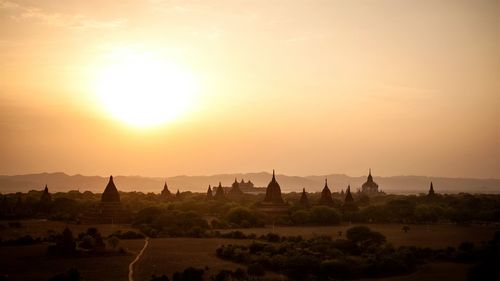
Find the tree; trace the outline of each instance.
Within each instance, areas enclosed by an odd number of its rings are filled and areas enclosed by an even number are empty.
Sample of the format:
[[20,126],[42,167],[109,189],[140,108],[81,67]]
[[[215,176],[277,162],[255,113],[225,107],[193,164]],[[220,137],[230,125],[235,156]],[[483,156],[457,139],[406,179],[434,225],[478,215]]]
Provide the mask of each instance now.
[[378,232],[372,231],[368,227],[364,226],[356,226],[348,229],[346,235],[347,239],[351,241],[363,249],[373,246],[379,246],[386,242],[386,238],[382,234]]
[[318,224],[324,225],[339,224],[341,220],[341,217],[339,213],[334,209],[329,207],[323,206],[316,206],[311,209],[311,222]]

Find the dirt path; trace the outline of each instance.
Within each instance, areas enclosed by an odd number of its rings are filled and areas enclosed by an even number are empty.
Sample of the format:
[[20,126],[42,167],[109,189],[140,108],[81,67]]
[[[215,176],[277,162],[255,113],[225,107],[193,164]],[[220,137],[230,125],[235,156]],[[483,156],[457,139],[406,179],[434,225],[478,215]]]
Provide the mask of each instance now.
[[130,281],[134,281],[133,274],[134,276],[134,264],[139,261],[139,260],[143,254],[149,244],[149,238],[145,238],[145,243],[143,247],[139,253],[136,257],[129,265],[129,271],[128,280]]

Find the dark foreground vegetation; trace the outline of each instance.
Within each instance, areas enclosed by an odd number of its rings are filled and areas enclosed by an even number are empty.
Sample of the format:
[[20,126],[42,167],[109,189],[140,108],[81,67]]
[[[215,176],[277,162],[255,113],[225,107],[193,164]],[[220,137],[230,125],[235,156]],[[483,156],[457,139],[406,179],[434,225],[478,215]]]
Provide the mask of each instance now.
[[364,226],[352,227],[346,232],[345,239],[333,239],[329,236],[320,236],[305,240],[301,237],[281,237],[275,234],[270,234],[248,245],[223,245],[216,250],[218,257],[247,265],[250,272],[257,269],[261,271],[268,270],[286,275],[291,280],[329,280],[382,277],[406,274],[413,272],[420,266],[428,262],[441,261],[464,263],[475,263],[476,265],[469,273],[468,280],[498,280],[500,272],[500,232],[496,233],[492,240],[485,244],[475,245],[470,242],[464,242],[457,248],[449,247],[445,249],[434,250],[429,248],[409,247],[408,246],[396,248],[391,245],[382,234],[375,232]]

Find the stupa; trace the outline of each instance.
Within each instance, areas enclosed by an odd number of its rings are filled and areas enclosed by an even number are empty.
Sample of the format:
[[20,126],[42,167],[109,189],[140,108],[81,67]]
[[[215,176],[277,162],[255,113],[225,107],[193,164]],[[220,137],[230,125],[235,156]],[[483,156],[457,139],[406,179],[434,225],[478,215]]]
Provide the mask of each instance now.
[[272,178],[266,189],[266,194],[265,199],[261,202],[257,204],[259,210],[268,214],[275,215],[282,215],[288,213],[288,204],[283,201],[281,193],[281,189],[279,184],[276,179],[275,175],[275,171],[273,170]]
[[328,186],[328,183],[326,178],[325,181],[325,185],[321,193],[321,196],[318,203],[320,205],[332,206],[333,205],[333,201],[331,192]]
[[130,213],[126,210],[123,207],[120,200],[120,195],[115,185],[113,180],[113,176],[110,176],[109,181],[101,197],[101,201],[97,207],[97,208],[91,210],[82,216],[81,222],[85,224],[121,224],[130,222]]

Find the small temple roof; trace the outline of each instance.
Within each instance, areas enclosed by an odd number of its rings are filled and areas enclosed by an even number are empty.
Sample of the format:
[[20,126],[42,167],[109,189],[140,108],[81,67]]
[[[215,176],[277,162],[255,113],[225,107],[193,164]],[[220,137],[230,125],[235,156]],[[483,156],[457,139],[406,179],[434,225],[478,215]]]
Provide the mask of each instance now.
[[354,200],[351,193],[350,189],[350,185],[349,184],[346,191],[346,195],[345,198],[344,203],[350,203],[354,202]]
[[120,196],[118,191],[115,185],[113,180],[113,176],[110,176],[109,181],[101,197],[101,202],[120,202]]

